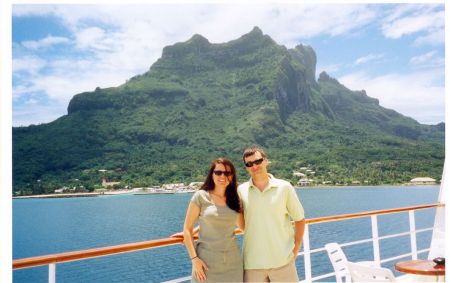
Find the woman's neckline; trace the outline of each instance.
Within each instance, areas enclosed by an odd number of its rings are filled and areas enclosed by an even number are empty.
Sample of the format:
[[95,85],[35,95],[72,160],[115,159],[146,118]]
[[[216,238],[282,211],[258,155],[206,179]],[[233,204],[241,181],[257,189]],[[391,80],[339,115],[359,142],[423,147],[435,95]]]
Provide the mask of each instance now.
[[216,206],[223,207],[227,207],[226,201],[224,205],[218,204],[214,202],[212,195],[214,195],[218,197],[219,197],[219,196],[208,191],[207,191],[210,202]]

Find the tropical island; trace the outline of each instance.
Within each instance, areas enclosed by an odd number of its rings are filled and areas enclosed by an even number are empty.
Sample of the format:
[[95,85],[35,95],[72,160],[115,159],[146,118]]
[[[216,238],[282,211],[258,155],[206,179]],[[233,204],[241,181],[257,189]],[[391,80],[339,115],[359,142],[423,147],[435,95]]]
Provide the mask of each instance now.
[[359,185],[404,184],[417,177],[427,177],[440,180],[443,168],[445,127],[444,123],[433,125],[422,124],[391,109],[384,108],[364,90],[350,90],[323,71],[316,80],[316,55],[312,47],[300,44],[291,49],[279,45],[256,26],[252,31],[231,42],[217,44],[211,43],[201,35],[194,35],[189,40],[165,47],[161,56],[146,73],[134,76],[123,85],[76,94],[68,104],[68,113],[51,123],[13,128],[13,193],[20,195],[35,195],[52,193],[63,187],[81,187],[89,192],[102,188],[99,181],[102,177],[128,188],[159,186],[166,183],[186,183],[202,181],[210,161],[217,156],[227,156],[236,164],[240,180],[248,179],[241,161],[242,148],[254,143],[264,146],[271,159],[270,172],[297,185],[303,174],[310,175],[315,184],[352,184],[359,181]]

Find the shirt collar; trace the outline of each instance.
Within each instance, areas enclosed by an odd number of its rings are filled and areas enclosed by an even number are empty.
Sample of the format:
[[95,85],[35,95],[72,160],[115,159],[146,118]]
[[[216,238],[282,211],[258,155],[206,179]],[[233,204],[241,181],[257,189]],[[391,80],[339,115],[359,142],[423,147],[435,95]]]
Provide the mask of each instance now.
[[[267,173],[269,177],[269,181],[267,187],[263,190],[265,191],[276,187],[275,180],[274,176],[272,174],[268,173]],[[253,181],[251,177],[249,180],[249,188],[259,189],[253,184]]]

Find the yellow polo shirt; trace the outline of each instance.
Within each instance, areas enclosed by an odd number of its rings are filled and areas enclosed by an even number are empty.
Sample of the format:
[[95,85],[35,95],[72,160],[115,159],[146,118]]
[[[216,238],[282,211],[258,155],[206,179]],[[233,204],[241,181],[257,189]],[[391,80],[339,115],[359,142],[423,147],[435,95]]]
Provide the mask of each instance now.
[[294,236],[295,232],[290,220],[297,221],[304,219],[304,210],[297,196],[294,188],[289,182],[275,178],[269,174],[269,183],[262,193],[253,183],[251,179],[238,187],[238,192],[244,209],[245,225],[245,230],[243,242],[243,247],[244,269],[264,269],[277,268],[287,264],[292,260],[293,256],[292,252],[295,240]]

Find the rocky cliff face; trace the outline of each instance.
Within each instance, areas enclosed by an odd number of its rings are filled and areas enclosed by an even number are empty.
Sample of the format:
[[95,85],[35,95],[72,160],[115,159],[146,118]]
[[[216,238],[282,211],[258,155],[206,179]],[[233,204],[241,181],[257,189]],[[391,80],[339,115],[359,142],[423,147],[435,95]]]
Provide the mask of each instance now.
[[[195,35],[187,41],[170,46],[164,48],[162,57],[152,67],[147,75],[157,77],[161,73],[169,71],[174,74],[187,78],[199,73],[217,72],[221,70],[225,70],[231,73],[237,73],[241,70],[251,72],[245,76],[250,77],[247,81],[238,80],[238,86],[247,86],[251,84],[259,83],[264,79],[269,79],[268,84],[260,88],[262,95],[270,99],[275,99],[278,105],[280,118],[284,121],[289,114],[296,110],[307,112],[311,110],[311,87],[316,86],[315,76],[316,62],[316,54],[310,46],[300,45],[291,50],[279,45],[268,36],[263,34],[260,28],[256,27],[250,32],[235,40],[222,44],[211,44],[207,39],[200,35]],[[259,66],[259,70],[252,74],[253,69]]]

